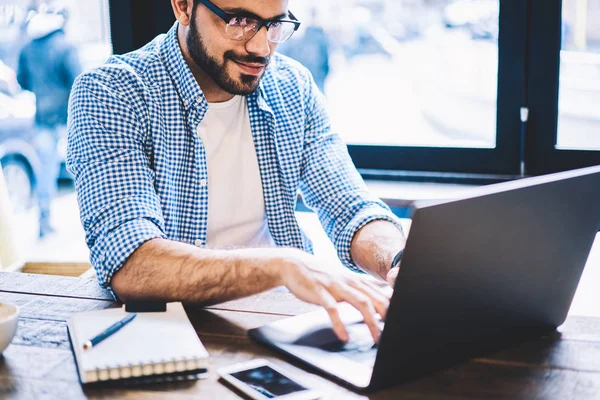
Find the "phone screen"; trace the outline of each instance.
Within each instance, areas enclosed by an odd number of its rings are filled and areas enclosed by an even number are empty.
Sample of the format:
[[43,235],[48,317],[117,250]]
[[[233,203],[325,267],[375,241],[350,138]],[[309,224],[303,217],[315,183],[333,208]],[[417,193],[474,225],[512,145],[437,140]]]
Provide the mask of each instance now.
[[275,397],[306,390],[308,389],[300,385],[278,372],[268,366],[262,366],[251,369],[237,372],[230,374],[234,377],[268,398],[275,398]]

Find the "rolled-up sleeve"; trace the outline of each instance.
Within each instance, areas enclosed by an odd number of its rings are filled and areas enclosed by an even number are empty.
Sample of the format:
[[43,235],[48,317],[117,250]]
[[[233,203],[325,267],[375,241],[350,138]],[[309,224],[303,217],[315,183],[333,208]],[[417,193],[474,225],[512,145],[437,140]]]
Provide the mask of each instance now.
[[374,220],[386,220],[392,222],[402,231],[400,222],[385,203],[371,193],[356,169],[341,138],[331,128],[323,96],[309,76],[306,78],[311,81],[305,96],[307,114],[302,176],[300,188],[305,205],[317,212],[325,231],[337,249],[338,256],[345,266],[357,272],[363,272],[353,261],[350,254],[350,246],[355,233],[366,224]]
[[101,286],[110,289],[110,281],[115,272],[119,270],[132,252],[145,242],[154,238],[165,238],[164,220],[161,209],[160,200],[154,188],[154,172],[151,167],[149,155],[145,151],[144,143],[147,130],[147,120],[139,84],[125,72],[115,69],[99,70],[80,76],[76,81],[70,98],[69,111],[67,168],[74,175],[82,224],[86,234],[86,241],[90,251],[90,258]]

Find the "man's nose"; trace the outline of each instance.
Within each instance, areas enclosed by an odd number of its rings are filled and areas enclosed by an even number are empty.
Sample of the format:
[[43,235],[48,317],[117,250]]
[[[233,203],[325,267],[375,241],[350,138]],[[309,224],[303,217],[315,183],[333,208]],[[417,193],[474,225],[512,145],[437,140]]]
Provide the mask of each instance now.
[[249,53],[259,57],[265,57],[269,55],[271,51],[272,44],[267,40],[267,27],[263,26],[251,39],[246,42],[246,51]]

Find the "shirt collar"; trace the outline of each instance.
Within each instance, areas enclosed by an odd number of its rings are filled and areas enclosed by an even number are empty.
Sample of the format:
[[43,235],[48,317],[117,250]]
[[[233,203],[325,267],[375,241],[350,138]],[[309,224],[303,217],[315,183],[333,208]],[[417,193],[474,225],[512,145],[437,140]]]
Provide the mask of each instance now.
[[171,77],[178,92],[182,98],[186,109],[192,106],[194,102],[205,102],[206,100],[202,91],[183,56],[178,40],[177,33],[179,24],[177,20],[173,26],[166,35],[165,39],[161,47],[161,56],[168,72]]

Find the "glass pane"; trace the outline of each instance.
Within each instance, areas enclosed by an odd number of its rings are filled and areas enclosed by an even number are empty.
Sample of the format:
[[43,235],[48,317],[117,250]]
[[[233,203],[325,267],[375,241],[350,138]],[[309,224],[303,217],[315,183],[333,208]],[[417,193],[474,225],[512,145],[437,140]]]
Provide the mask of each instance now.
[[313,1],[290,1],[290,7],[303,23],[299,32],[279,48],[280,52],[295,58],[311,70],[315,79],[326,95],[334,128],[338,130],[347,143],[376,145],[493,148],[496,142],[496,112],[498,61],[498,26],[499,0],[345,0]]
[[600,23],[600,0],[563,0],[562,19],[562,45],[560,69],[560,83],[558,133],[557,148],[570,149],[600,150]]
[[87,69],[101,65],[112,53],[109,30],[108,0],[47,0],[0,0],[0,160],[9,196],[0,194],[0,207],[6,212],[9,201],[14,211],[11,225],[7,228],[7,220],[0,221],[0,228],[14,236],[24,261],[40,260],[49,261],[59,258],[75,261],[87,261],[87,251],[78,217],[78,207],[71,177],[64,168],[66,153],[66,125],[68,97],[74,77]]

